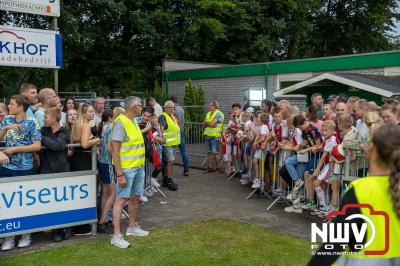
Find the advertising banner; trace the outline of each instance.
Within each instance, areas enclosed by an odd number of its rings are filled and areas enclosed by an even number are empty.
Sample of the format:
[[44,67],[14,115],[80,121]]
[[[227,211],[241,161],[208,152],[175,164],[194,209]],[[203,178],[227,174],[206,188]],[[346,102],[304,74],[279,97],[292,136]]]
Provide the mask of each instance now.
[[32,67],[45,68],[60,68],[62,65],[62,39],[59,32],[11,27],[0,25],[0,66]]
[[48,16],[59,17],[60,15],[60,0],[4,0],[0,0],[0,10],[13,11],[25,13],[35,14]]
[[[88,223],[96,221],[96,178],[94,174],[57,177],[58,173],[53,175],[48,175],[44,178],[33,180],[22,180],[18,177],[0,179],[0,237],[27,232],[41,231],[45,229],[57,228],[61,228],[65,225]],[[72,175],[74,173],[66,173]]]

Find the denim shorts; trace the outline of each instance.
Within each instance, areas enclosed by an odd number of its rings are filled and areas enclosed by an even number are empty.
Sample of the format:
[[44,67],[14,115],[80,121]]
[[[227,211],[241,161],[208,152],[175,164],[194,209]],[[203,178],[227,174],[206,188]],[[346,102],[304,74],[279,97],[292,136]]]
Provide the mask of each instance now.
[[127,186],[123,188],[119,186],[117,181],[116,192],[116,196],[120,198],[128,198],[128,199],[133,196],[139,196],[143,194],[144,181],[145,175],[144,167],[138,167],[140,168],[136,168],[128,170],[123,170],[123,173],[126,179],[127,185]]
[[205,140],[207,148],[207,152],[216,154],[220,152],[220,139],[215,137],[206,136]]
[[115,175],[114,172],[114,167],[111,165],[107,163],[103,163],[99,162],[98,165],[100,178],[103,184],[110,184],[115,183],[114,180]]
[[175,147],[177,146],[163,146],[162,149],[162,158],[165,158],[166,161],[174,161],[175,159]]
[[34,169],[24,170],[17,170],[9,169],[5,167],[0,166],[0,178],[3,177],[17,177],[29,175],[34,175],[35,173]]

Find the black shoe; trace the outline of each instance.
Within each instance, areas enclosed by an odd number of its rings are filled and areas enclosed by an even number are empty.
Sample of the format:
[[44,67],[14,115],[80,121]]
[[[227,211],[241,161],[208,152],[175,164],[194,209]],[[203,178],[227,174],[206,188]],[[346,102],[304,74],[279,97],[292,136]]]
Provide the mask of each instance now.
[[105,223],[102,224],[98,223],[97,226],[97,233],[107,233],[107,224]]
[[71,236],[71,229],[69,226],[68,228],[64,228],[63,235],[63,239],[66,240],[70,238]]
[[166,178],[168,179],[164,179],[163,182],[162,186],[165,187],[167,187],[169,190],[174,191],[178,190],[178,185],[170,178]]
[[186,170],[183,172],[183,176],[189,176],[189,172],[190,171]]
[[62,242],[63,240],[63,230],[57,229],[56,230],[52,230],[51,233],[51,237],[54,242]]

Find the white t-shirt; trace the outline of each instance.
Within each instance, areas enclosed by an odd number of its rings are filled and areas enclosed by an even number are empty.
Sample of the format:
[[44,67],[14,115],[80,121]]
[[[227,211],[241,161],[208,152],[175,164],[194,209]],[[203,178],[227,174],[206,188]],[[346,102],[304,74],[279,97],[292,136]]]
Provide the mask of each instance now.
[[249,126],[253,123],[251,122],[253,121],[249,120],[248,121],[244,123],[244,130],[247,131],[249,130]]
[[328,138],[324,138],[323,136],[323,148],[324,152],[326,152],[330,153],[334,147],[338,144],[335,136],[332,136]]
[[291,139],[292,144],[297,145],[301,144],[303,141],[302,135],[302,131],[298,128],[296,128],[293,132],[292,130]]
[[102,120],[102,114],[97,114],[95,111],[94,116],[94,118],[96,126],[97,127],[98,127]]
[[357,120],[356,129],[360,136],[361,142],[361,143],[366,144],[368,143],[369,128],[368,127],[365,123],[365,122],[360,119]]
[[154,112],[158,118],[163,112],[163,110],[161,106],[159,105],[161,104],[156,103],[154,106]]
[[274,138],[275,139],[276,137],[275,128],[277,128],[281,127],[282,129],[282,138],[286,138],[286,140],[289,136],[289,129],[286,120],[282,120],[282,121],[279,125],[275,124],[275,122],[272,123],[272,135]]

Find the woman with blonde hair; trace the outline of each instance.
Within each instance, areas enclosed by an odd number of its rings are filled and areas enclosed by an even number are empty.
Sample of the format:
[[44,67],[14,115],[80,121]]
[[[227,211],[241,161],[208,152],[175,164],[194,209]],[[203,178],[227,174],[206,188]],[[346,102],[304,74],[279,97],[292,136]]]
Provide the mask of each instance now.
[[91,121],[93,121],[94,117],[94,110],[93,106],[89,103],[80,103],[79,107],[76,122],[72,126],[71,132],[70,134],[72,143],[80,143],[82,147],[74,148],[74,154],[71,161],[71,171],[91,170],[91,148],[96,145],[100,143],[100,138],[98,137],[97,128],[91,125]]
[[2,122],[4,118],[7,114],[7,109],[5,104],[4,103],[0,103],[0,123]]
[[375,112],[367,112],[364,116],[363,121],[364,119],[365,124],[368,126],[369,130],[368,140],[371,140],[375,131],[381,126],[383,125],[383,121],[381,117]]

